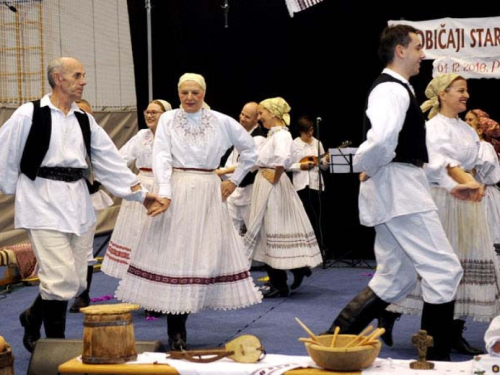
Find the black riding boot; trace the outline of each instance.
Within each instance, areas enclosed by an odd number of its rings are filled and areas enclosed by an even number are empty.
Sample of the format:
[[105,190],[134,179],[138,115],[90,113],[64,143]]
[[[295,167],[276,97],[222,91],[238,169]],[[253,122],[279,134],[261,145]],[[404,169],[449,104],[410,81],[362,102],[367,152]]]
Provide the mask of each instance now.
[[48,338],[65,338],[66,316],[68,301],[48,300],[43,300],[43,320],[46,336]]
[[290,270],[294,276],[294,280],[290,288],[293,290],[297,289],[302,283],[304,277],[310,277],[312,273],[311,269],[308,267],[303,267],[299,268],[293,269]]
[[31,353],[34,351],[35,345],[41,336],[40,332],[43,320],[43,316],[42,299],[39,293],[36,298],[30,307],[25,310],[20,314],[19,319],[21,324],[24,328],[23,343],[24,347]]
[[167,324],[168,340],[171,351],[178,351],[187,350],[187,341],[186,322],[189,314],[167,314]]
[[391,347],[393,344],[393,340],[392,333],[395,322],[397,320],[401,317],[402,313],[396,313],[385,310],[383,310],[380,314],[378,318],[378,328],[384,328],[385,330],[384,334],[380,335],[385,344]]
[[359,334],[371,321],[379,316],[380,312],[384,310],[389,304],[376,295],[369,287],[366,287],[345,306],[334,321],[328,331],[323,334],[332,334],[334,331],[336,326],[340,327],[340,333],[345,334]]
[[428,335],[433,336],[433,347],[428,347],[427,358],[429,360],[444,361],[450,361],[450,355],[453,327],[453,317],[455,301],[441,304],[432,304],[425,302],[424,303],[421,319],[421,329],[426,330]]
[[463,331],[466,330],[465,321],[460,319],[453,320],[453,327],[452,342],[451,344],[453,349],[459,353],[473,356],[477,355],[484,354],[483,350],[473,347],[467,342],[463,336]]
[[263,294],[263,298],[285,297],[289,296],[290,292],[289,288],[287,284],[287,274],[285,270],[277,269],[273,268],[266,264],[266,270],[268,274],[271,287],[268,292]]
[[86,307],[90,305],[90,297],[89,293],[92,280],[93,272],[93,266],[88,266],[87,271],[87,286],[85,290],[77,297],[76,298],[69,311],[71,313],[75,313],[79,312],[80,308]]

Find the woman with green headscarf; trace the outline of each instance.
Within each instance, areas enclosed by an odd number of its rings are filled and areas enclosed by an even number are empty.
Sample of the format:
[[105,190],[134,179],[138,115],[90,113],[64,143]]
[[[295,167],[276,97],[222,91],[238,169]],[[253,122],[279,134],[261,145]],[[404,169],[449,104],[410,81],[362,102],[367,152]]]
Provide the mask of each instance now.
[[309,267],[314,267],[321,263],[322,259],[318,244],[311,224],[302,203],[289,178],[284,171],[292,165],[291,153],[292,139],[287,127],[290,123],[290,106],[281,96],[260,102],[258,108],[258,118],[264,127],[269,130],[267,139],[260,148],[258,159],[256,164],[259,168],[254,184],[250,216],[250,224],[245,237],[245,245],[250,257],[257,261],[265,263],[271,286],[270,290],[265,293],[263,298],[286,297],[291,293],[288,286],[286,270],[291,270],[297,279],[293,283],[297,285],[299,278],[310,275]]

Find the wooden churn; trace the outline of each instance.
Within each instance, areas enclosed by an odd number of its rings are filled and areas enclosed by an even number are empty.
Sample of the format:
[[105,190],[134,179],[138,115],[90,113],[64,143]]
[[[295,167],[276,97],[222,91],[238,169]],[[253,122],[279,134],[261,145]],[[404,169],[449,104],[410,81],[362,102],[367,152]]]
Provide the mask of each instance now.
[[5,344],[4,350],[0,352],[0,375],[14,375],[14,370],[13,365],[14,361],[14,357],[12,353],[11,347],[7,344]]
[[121,303],[117,304],[94,305],[80,309],[85,315],[84,322],[82,362],[86,364],[120,364],[137,359],[137,352],[135,344],[135,338],[131,311],[139,309],[140,305],[135,304]]

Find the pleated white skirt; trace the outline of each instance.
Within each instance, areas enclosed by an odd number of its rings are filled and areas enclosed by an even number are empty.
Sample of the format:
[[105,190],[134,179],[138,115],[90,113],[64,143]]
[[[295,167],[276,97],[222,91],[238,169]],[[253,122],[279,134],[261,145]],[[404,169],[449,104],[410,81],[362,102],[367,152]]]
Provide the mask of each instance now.
[[[500,273],[497,258],[493,250],[493,243],[490,236],[487,220],[483,204],[459,200],[453,197],[445,189],[437,187],[431,187],[431,193],[438,208],[438,212],[445,231],[452,246],[459,258],[464,270],[464,274],[457,290],[454,318],[469,316],[476,321],[488,322],[500,314]],[[423,304],[420,284],[420,280],[415,289],[402,301],[389,306],[389,310],[408,314],[421,315]]]
[[[147,210],[141,203],[132,201],[122,200],[119,213],[104,257],[101,269],[107,275],[118,278],[122,278],[127,271],[130,261],[132,251],[136,248],[143,229],[143,224],[147,216]],[[145,171],[140,171],[138,175],[138,179],[145,188],[149,191],[153,188],[154,180],[153,172]]]
[[249,227],[244,238],[246,253],[255,260],[265,263],[276,269],[292,269],[302,267],[314,267],[322,262],[321,253],[313,229],[303,205],[290,180],[284,172],[279,181],[274,185],[265,180],[260,170],[256,176],[253,189],[252,202]]
[[172,176],[172,199],[169,209],[164,213],[156,217],[147,217],[137,248],[133,251],[130,265],[126,274],[120,282],[116,294],[117,298],[125,302],[138,303],[145,309],[170,313],[194,313],[206,309],[234,309],[246,307],[261,302],[262,295],[255,285],[249,271],[249,263],[243,252],[243,244],[232,223],[225,203],[221,199],[220,178],[212,172],[174,170]]

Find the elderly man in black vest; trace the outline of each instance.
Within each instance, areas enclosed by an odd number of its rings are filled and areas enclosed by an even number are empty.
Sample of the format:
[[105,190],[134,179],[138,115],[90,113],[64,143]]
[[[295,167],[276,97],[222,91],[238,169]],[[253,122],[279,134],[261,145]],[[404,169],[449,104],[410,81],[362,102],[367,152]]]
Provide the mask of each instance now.
[[[340,327],[340,332],[358,334],[390,304],[403,298],[415,287],[419,275],[422,279],[424,306],[420,326],[434,338],[434,347],[429,350],[428,358],[436,360],[450,360],[451,335],[456,291],[463,273],[460,263],[451,246],[442,227],[423,167],[428,161],[426,143],[425,120],[409,81],[410,77],[417,75],[425,55],[416,29],[406,24],[385,27],[380,40],[379,55],[386,67],[371,87],[366,104],[365,119],[366,140],[361,144],[354,158],[354,169],[360,173],[359,211],[361,224],[374,227],[376,234],[374,250],[378,268],[368,286],[343,308],[328,331],[333,333],[336,327]],[[465,196],[473,186],[457,185],[452,193]]]
[[[236,229],[240,235],[245,235],[246,227],[249,223],[250,210],[253,185],[257,169],[248,173],[233,193],[227,200],[228,209]],[[248,102],[243,107],[239,116],[239,122],[252,136],[257,147],[262,143],[266,136],[266,133],[259,124],[257,120],[258,113],[257,112],[258,103],[254,102]],[[224,179],[228,178],[236,168],[239,156],[238,152],[233,147],[227,151],[231,151],[225,160],[224,167],[217,170],[217,174]]]
[[[23,345],[32,353],[37,340],[41,337],[40,330],[43,322],[47,338],[65,338],[66,312],[68,301],[86,289],[87,261],[87,249],[82,243],[96,220],[86,181],[91,180],[94,172],[100,182],[113,194],[122,198],[143,202],[147,208],[156,200],[161,205],[161,200],[141,188],[137,179],[120,156],[111,139],[92,117],[79,109],[75,101],[81,99],[86,82],[84,66],[78,60],[70,57],[61,57],[50,62],[47,72],[52,92],[39,100],[22,104],[0,129],[0,190],[5,194],[15,194],[15,227],[25,229],[31,242],[39,267],[40,292],[31,306],[20,314],[20,321],[24,329]],[[159,212],[151,210],[151,216]]]

